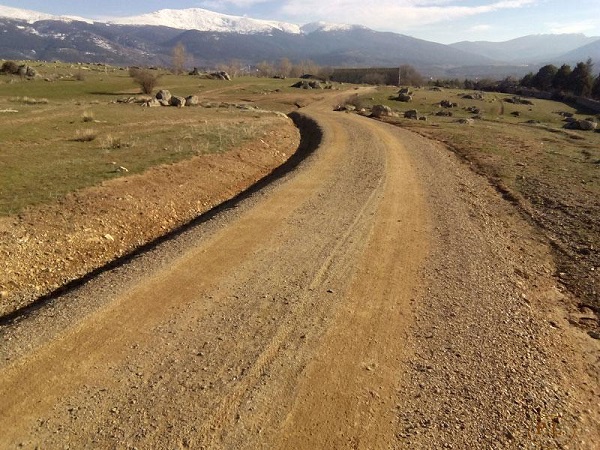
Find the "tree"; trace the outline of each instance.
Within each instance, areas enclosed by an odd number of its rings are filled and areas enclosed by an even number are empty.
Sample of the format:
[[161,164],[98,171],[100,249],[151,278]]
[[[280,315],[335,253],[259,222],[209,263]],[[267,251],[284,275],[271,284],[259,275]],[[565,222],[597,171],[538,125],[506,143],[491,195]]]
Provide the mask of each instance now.
[[255,67],[257,67],[259,76],[268,77],[272,76],[274,71],[273,66],[272,64],[266,61],[262,61]]
[[532,87],[532,81],[534,77],[534,73],[530,72],[521,79],[519,84],[524,87]]
[[131,67],[128,73],[141,88],[143,93],[148,95],[152,93],[160,77],[160,74],[154,73],[147,69],[142,69]]
[[554,78],[552,86],[556,90],[565,92],[569,90],[569,81],[572,71],[571,67],[567,64],[563,64],[558,70]]
[[292,65],[291,61],[287,58],[283,58],[279,61],[278,68],[278,74],[281,76],[285,77],[289,77],[291,73],[292,69]]
[[578,96],[585,96],[590,95],[593,84],[593,78],[591,72],[591,68],[592,64],[590,59],[587,63],[579,62],[569,77],[569,90],[574,94]]
[[551,64],[546,65],[539,69],[538,73],[532,78],[531,83],[532,87],[534,87],[542,91],[549,91],[552,87],[553,81],[558,71],[557,67]]
[[186,51],[184,45],[180,42],[173,48],[172,55],[172,72],[178,75],[184,72],[185,68],[186,60]]
[[600,73],[597,78],[596,78],[592,88],[591,96],[595,99],[598,100],[600,100]]
[[399,69],[399,85],[405,85],[420,86],[424,84],[424,80],[422,76],[413,66],[409,65],[401,65]]

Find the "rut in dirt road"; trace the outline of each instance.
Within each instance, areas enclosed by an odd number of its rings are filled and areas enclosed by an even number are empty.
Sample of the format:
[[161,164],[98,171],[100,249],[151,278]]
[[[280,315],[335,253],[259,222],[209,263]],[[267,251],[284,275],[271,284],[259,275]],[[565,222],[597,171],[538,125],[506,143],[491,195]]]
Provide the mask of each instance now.
[[2,331],[0,381],[0,448],[194,448],[227,449],[282,448],[554,448],[567,443],[573,448],[592,448],[598,430],[592,404],[598,400],[598,383],[580,357],[583,343],[564,326],[550,327],[547,318],[559,306],[560,294],[551,280],[552,263],[542,242],[490,187],[441,147],[415,135],[363,117],[331,112],[332,98],[307,108],[305,116],[319,124],[322,144],[299,168],[225,212],[73,292],[39,313]]

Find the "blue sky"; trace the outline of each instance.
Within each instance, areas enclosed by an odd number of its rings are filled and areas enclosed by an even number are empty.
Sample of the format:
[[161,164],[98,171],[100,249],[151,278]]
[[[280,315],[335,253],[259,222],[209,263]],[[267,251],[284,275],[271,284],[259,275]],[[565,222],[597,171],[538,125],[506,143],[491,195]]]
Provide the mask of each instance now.
[[0,0],[1,5],[14,7],[61,15],[75,15],[93,19],[103,19],[108,17],[137,15],[167,8],[179,9],[196,7],[233,15],[246,15],[254,18],[284,21],[299,24],[320,21],[359,24],[381,31],[391,31],[442,43],[449,43],[464,40],[479,40],[502,41],[529,34],[556,33],[583,33],[589,36],[600,36],[600,0],[579,0],[568,2],[560,0],[331,0],[113,0],[87,1],[83,0]]

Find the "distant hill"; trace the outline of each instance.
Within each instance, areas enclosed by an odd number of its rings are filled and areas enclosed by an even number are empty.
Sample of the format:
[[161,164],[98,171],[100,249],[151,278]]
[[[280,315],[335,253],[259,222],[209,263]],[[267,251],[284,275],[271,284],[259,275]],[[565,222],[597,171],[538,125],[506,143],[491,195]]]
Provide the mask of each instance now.
[[600,40],[597,40],[589,44],[564,54],[558,59],[562,62],[570,64],[572,65],[582,61],[586,62],[589,57],[596,63],[594,70],[596,74],[600,71]]
[[196,8],[184,10],[163,10],[141,16],[122,18],[106,22],[99,22],[83,18],[56,16],[0,5],[0,59],[33,59],[91,63],[100,62],[118,65],[170,65],[172,50],[180,41],[185,47],[190,66],[209,67],[235,59],[247,65],[254,65],[262,61],[274,62],[285,57],[296,62],[309,59],[323,66],[348,67],[394,67],[408,63],[429,77],[503,77],[509,75],[521,76],[537,69],[523,64],[532,60],[541,61],[555,54],[562,55],[590,43],[596,39],[578,35],[551,35],[529,36],[502,43],[478,42],[463,42],[449,46],[395,33],[375,31],[359,25],[335,24],[320,22],[300,26],[288,23],[230,16]]
[[503,42],[492,42],[484,41],[472,42],[466,41],[450,44],[450,47],[507,63],[516,64],[541,64],[555,62],[567,53],[600,40],[600,37],[588,37],[582,34],[541,34],[526,36]]

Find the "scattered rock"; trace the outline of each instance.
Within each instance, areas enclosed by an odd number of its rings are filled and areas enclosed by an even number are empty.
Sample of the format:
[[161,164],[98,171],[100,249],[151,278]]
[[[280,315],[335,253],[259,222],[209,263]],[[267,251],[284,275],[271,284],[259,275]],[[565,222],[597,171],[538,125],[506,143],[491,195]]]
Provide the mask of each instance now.
[[462,124],[473,125],[475,122],[475,120],[471,118],[463,118],[458,120],[458,123]]
[[170,100],[170,105],[176,107],[181,108],[186,106],[186,98],[184,97],[176,96],[172,96]]
[[198,96],[194,95],[192,95],[185,98],[185,106],[191,107],[189,106],[195,106],[199,105],[199,100]]
[[534,103],[530,100],[526,99],[516,96],[509,98],[505,98],[503,101],[508,103],[526,105],[533,105]]
[[156,99],[160,101],[162,101],[161,100],[166,102],[169,103],[172,96],[169,90],[160,90],[156,95]]
[[464,99],[479,100],[483,100],[484,98],[484,97],[483,93],[472,93],[470,94],[465,94],[461,97]]
[[413,109],[414,110],[409,110],[404,113],[404,118],[417,120],[418,118],[418,111]]
[[397,100],[403,102],[408,102],[412,101],[413,97],[411,95],[403,93],[400,93],[396,99]]
[[291,86],[291,87],[303,89],[323,89],[323,86],[321,82],[316,80],[303,80],[298,82]]
[[389,107],[385,105],[375,105],[372,107],[372,111],[371,116],[377,118],[378,118],[386,116],[392,116],[392,109]]
[[454,102],[452,102],[448,100],[443,100],[440,102],[440,106],[444,108],[449,108],[458,107],[458,104]]

